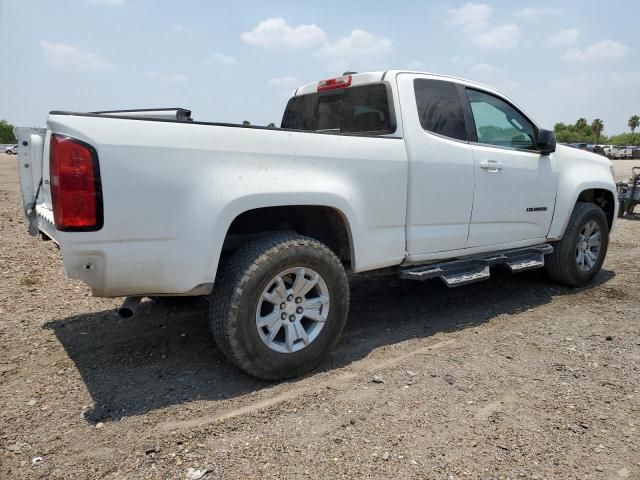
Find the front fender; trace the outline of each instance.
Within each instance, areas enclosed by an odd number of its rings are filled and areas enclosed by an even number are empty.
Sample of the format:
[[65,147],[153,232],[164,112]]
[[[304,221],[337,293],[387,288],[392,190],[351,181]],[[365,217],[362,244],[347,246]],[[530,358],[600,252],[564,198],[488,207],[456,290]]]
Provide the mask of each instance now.
[[606,157],[582,150],[559,144],[556,151],[553,155],[558,167],[558,187],[553,219],[547,236],[549,240],[559,240],[563,236],[576,203],[581,193],[587,190],[596,189],[606,190],[612,193],[614,200],[614,222],[616,217],[618,207],[617,202],[617,191],[612,172],[612,162]]
[[588,190],[595,189],[606,190],[612,193],[614,200],[614,213],[613,215],[612,228],[616,221],[618,208],[617,191],[613,182],[599,181],[586,181],[570,187],[559,182],[559,189],[557,197],[553,220],[548,235],[549,240],[560,240],[564,234],[575,205],[581,193]]

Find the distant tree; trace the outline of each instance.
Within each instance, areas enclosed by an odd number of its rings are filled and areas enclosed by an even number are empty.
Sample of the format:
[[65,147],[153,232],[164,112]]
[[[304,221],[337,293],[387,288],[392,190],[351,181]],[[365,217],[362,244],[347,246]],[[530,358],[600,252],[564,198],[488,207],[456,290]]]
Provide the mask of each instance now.
[[[634,115],[629,118],[628,125],[631,131],[632,136],[632,140],[633,139],[635,130],[637,128],[640,126],[640,118],[638,115]],[[633,140],[632,141],[633,144]]]
[[605,142],[602,143],[607,143],[613,145],[625,145],[623,146],[632,145],[636,145],[640,142],[638,142],[638,137],[634,138],[632,133],[628,132],[612,136]]
[[270,122],[267,126],[269,128],[276,128],[276,126],[274,122]]
[[554,130],[556,137],[557,141],[561,143],[584,143],[586,139],[585,138],[585,132],[579,132],[575,125],[576,124],[570,124],[558,123],[554,126]]
[[250,121],[246,120],[243,120],[242,125],[249,126],[247,125],[251,125]]
[[4,144],[15,143],[16,139],[13,132],[13,125],[8,122],[4,120],[0,120],[0,144]]
[[594,119],[591,125],[592,132],[595,137],[595,144],[599,144],[599,140],[601,135],[604,128],[604,125],[602,120],[598,118],[597,118],[595,119]]
[[575,126],[578,131],[580,132],[585,131],[588,125],[587,120],[584,118],[579,118],[576,122]]

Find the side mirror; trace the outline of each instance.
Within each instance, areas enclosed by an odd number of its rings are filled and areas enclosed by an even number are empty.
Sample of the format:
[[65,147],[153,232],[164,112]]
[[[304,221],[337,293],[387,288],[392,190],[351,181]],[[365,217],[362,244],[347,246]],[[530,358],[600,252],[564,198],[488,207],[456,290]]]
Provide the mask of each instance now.
[[556,149],[556,140],[554,132],[549,130],[539,129],[536,140],[536,146],[542,155],[547,155],[554,152]]

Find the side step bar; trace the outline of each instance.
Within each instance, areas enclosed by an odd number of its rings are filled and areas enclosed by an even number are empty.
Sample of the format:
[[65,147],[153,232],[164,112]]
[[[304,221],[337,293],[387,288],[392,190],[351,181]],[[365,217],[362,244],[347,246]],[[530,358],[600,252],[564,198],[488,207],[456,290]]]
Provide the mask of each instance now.
[[447,286],[451,288],[469,284],[490,278],[490,267],[499,264],[504,264],[513,272],[519,272],[544,266],[544,255],[554,252],[550,244],[542,244],[537,246],[511,250],[480,256],[434,264],[423,265],[402,270],[399,274],[401,279],[424,280],[440,277]]

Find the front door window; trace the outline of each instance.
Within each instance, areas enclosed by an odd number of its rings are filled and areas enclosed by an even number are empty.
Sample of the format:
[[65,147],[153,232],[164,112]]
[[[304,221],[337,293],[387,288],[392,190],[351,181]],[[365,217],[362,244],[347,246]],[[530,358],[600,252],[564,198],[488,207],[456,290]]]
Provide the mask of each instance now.
[[508,103],[492,95],[472,89],[467,89],[467,93],[474,119],[478,143],[510,148],[533,150],[535,146],[535,128],[521,113]]

